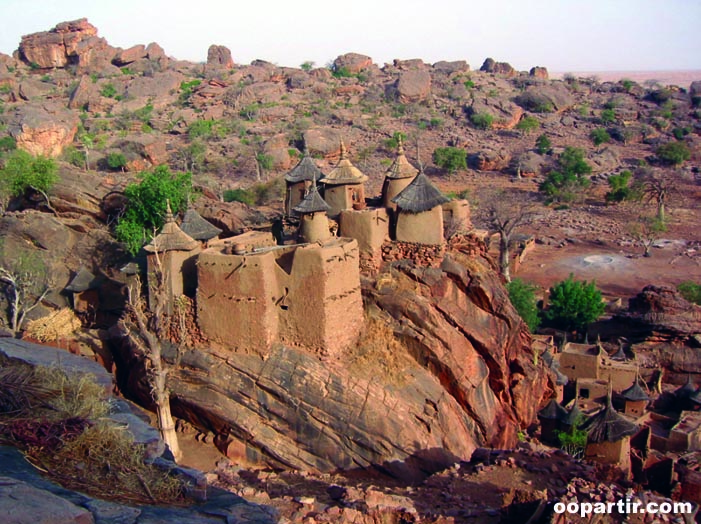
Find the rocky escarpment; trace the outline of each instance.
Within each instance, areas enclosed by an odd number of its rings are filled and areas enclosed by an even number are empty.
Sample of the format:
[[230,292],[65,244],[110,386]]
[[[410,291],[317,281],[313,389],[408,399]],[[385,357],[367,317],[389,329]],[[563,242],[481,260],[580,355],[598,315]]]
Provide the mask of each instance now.
[[[516,443],[517,432],[531,423],[548,386],[547,372],[535,362],[525,327],[511,305],[499,278],[486,259],[454,252],[446,257],[441,268],[416,267],[405,261],[393,263],[389,271],[363,283],[369,314],[382,328],[371,335],[376,351],[355,350],[338,359],[321,360],[299,349],[277,347],[267,359],[205,347],[188,351],[169,376],[174,413],[215,434],[214,442],[231,457],[287,467],[325,471],[378,465],[404,478],[438,470],[460,459],[467,459],[478,446],[510,447]],[[122,333],[113,333],[129,376],[122,376],[124,390],[147,401],[140,362],[127,345]]]

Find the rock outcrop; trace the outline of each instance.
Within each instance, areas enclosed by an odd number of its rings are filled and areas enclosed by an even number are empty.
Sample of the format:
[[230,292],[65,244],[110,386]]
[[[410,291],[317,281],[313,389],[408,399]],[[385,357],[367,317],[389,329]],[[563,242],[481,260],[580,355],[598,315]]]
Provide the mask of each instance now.
[[[366,302],[381,324],[393,329],[394,336],[376,337],[384,348],[363,367],[353,349],[343,358],[320,359],[302,350],[278,347],[266,359],[229,351],[221,347],[200,347],[182,356],[181,367],[170,375],[174,413],[216,434],[215,442],[229,457],[306,470],[324,471],[377,465],[406,479],[444,468],[457,460],[469,458],[476,446],[506,447],[515,445],[517,432],[534,420],[536,408],[548,388],[547,371],[535,365],[528,332],[512,306],[495,270],[485,259],[452,252],[439,268],[416,267],[406,261],[394,262],[390,278],[365,283]],[[129,372],[120,386],[148,402],[148,392],[141,389],[142,366],[121,332],[113,331],[113,339]],[[385,358],[393,359],[388,369],[379,364]],[[400,344],[388,351],[392,339]]]
[[108,64],[114,53],[114,49],[110,47],[104,39],[97,37],[97,29],[84,18],[78,20],[60,23],[48,32],[40,32],[23,36],[18,49],[20,59],[31,65],[46,69],[51,68],[63,68],[70,64],[74,64],[84,67]]
[[55,103],[48,102],[42,105],[23,105],[18,107],[10,118],[9,132],[16,139],[18,148],[22,149],[34,155],[41,155],[49,157],[56,157],[61,154],[65,146],[71,144],[78,128],[79,118],[76,114]]
[[231,52],[226,46],[216,45],[211,45],[208,50],[207,61],[207,69],[229,69],[233,68],[235,64],[232,58]]
[[338,71],[343,69],[344,70],[351,74],[356,74],[372,66],[372,58],[368,56],[356,53],[346,53],[348,54],[341,55],[336,58],[333,63],[333,70]]
[[624,322],[633,336],[682,341],[701,334],[701,306],[688,302],[673,288],[650,285],[644,288],[638,295],[630,300],[628,311],[616,317],[615,320]]
[[509,63],[503,62],[497,62],[491,58],[487,58],[484,62],[480,69],[480,71],[496,74],[505,75],[503,76],[511,77],[516,75],[516,71]]
[[412,103],[424,100],[430,95],[431,89],[431,77],[430,73],[424,70],[410,70],[402,72],[396,83],[397,96],[402,103]]

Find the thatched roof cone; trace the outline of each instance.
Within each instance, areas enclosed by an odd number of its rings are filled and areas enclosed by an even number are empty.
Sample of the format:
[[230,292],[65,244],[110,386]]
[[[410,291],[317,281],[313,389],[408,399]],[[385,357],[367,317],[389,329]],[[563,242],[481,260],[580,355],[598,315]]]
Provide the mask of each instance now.
[[308,181],[320,179],[324,176],[320,169],[317,166],[309,154],[309,153],[306,147],[302,158],[285,176],[285,180],[290,183],[295,183],[303,181]]
[[691,375],[688,375],[686,383],[682,386],[677,389],[674,393],[677,399],[683,400],[688,398],[696,392],[696,389],[694,385],[692,380]]
[[330,210],[330,207],[320,195],[314,179],[314,181],[312,185],[302,201],[292,209],[299,214],[309,214],[317,212],[326,212]]
[[566,425],[573,426],[578,422],[578,420],[582,415],[582,413],[575,402],[565,418],[561,421]]
[[401,135],[398,139],[397,156],[385,174],[386,178],[397,179],[412,178],[418,174],[418,169],[411,165],[405,155]]
[[96,277],[89,271],[83,267],[81,267],[77,274],[73,278],[71,281],[64,289],[70,292],[77,293],[96,288],[102,282],[102,278]]
[[538,417],[543,419],[552,420],[558,420],[562,421],[566,418],[568,414],[565,408],[558,402],[554,399],[551,399],[549,403],[540,411],[538,413]]
[[190,251],[198,247],[199,243],[194,239],[182,231],[175,221],[170,206],[169,201],[167,205],[166,220],[161,232],[147,245],[143,247],[148,252],[183,251]]
[[207,241],[219,235],[222,231],[202,217],[196,210],[189,208],[186,212],[180,227],[182,231],[194,239],[201,241]]
[[628,436],[631,436],[638,431],[638,426],[621,415],[612,407],[610,395],[608,396],[605,407],[585,422],[582,427],[588,434],[588,441],[593,443],[610,442],[616,442]]
[[329,185],[361,184],[368,180],[368,177],[352,164],[348,158],[347,151],[343,142],[341,140],[341,153],[339,161],[335,168],[328,174],[321,179],[320,182]]
[[639,384],[637,376],[632,386],[621,392],[622,397],[626,400],[631,401],[646,401],[650,399],[646,392],[642,388]]
[[419,213],[431,210],[437,206],[441,205],[449,200],[430,180],[422,170],[406,188],[391,200],[396,204],[401,212]]

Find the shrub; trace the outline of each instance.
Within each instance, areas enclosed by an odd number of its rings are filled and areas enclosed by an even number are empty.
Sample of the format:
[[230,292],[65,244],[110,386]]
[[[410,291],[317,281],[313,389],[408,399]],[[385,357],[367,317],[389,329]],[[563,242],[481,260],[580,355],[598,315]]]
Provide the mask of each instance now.
[[263,170],[269,170],[273,168],[274,159],[271,155],[263,153],[257,153],[256,156],[256,160],[259,166]]
[[558,160],[559,170],[551,171],[540,185],[539,190],[544,193],[549,201],[566,202],[570,202],[574,200],[581,191],[590,185],[590,180],[584,176],[591,172],[591,167],[584,159],[584,151],[578,148],[568,147],[560,156]]
[[529,328],[530,332],[535,332],[540,323],[535,293],[537,287],[527,283],[520,279],[516,278],[506,285],[509,295],[510,301]]
[[601,128],[598,128],[591,131],[590,135],[590,139],[592,140],[595,145],[599,145],[603,143],[607,143],[611,141],[611,137],[605,129]]
[[126,166],[127,162],[124,154],[117,152],[110,152],[107,157],[107,164],[109,168],[117,170],[122,169]]
[[681,283],[677,287],[677,289],[685,300],[696,304],[701,305],[701,284],[698,284],[692,281],[686,281]]
[[332,72],[333,77],[338,78],[347,78],[352,77],[354,76],[352,72],[345,66],[338,68],[334,68]]
[[127,185],[124,192],[127,202],[124,214],[118,223],[115,232],[119,241],[124,242],[132,255],[136,255],[143,244],[153,236],[163,226],[166,213],[167,201],[170,201],[171,209],[175,213],[185,210],[188,197],[192,190],[191,173],[172,173],[167,166],[159,166],[150,172],[143,172],[139,175],[141,182]]
[[304,61],[300,66],[300,68],[304,71],[311,71],[311,69],[313,69],[315,63],[312,61]]
[[73,146],[69,146],[64,149],[62,155],[63,159],[71,164],[76,167],[85,168],[85,154]]
[[106,98],[113,98],[117,95],[117,91],[115,87],[112,83],[108,83],[104,85],[100,91],[100,95]]
[[612,175],[608,179],[608,183],[611,190],[605,194],[605,198],[607,202],[620,202],[629,199],[633,196],[633,191],[630,185],[632,174],[630,171],[626,170],[618,174]]
[[395,132],[390,139],[386,139],[383,143],[385,149],[391,150],[395,150],[398,146],[400,137],[402,141],[406,141],[406,134],[401,132]]
[[515,127],[517,129],[528,133],[540,127],[540,123],[537,118],[533,117],[534,116],[527,115],[520,120]]
[[616,121],[616,117],[615,112],[613,108],[607,108],[602,110],[600,116],[600,120],[602,124],[608,124],[612,123]]
[[691,155],[689,148],[687,147],[685,143],[676,141],[677,142],[670,142],[662,145],[657,148],[656,153],[657,156],[663,163],[673,165],[678,165],[689,159]]
[[581,330],[601,316],[605,309],[601,293],[596,287],[595,282],[575,281],[571,273],[567,279],[550,288],[549,304],[544,316],[557,327],[567,330]]
[[17,146],[16,143],[16,139],[11,136],[6,136],[1,138],[0,139],[0,156],[5,153],[16,150]]
[[214,120],[197,120],[191,124],[188,129],[188,135],[190,139],[203,138],[208,138],[214,135],[216,130],[217,132],[218,122]]
[[620,82],[623,88],[626,92],[630,92],[630,91],[635,84],[635,82],[629,79],[622,79]]
[[542,155],[551,153],[552,144],[549,138],[545,134],[541,134],[536,140],[536,146],[538,153]]
[[224,191],[223,198],[225,202],[240,202],[250,206],[254,205],[255,201],[255,195],[251,191],[240,188],[235,189],[231,189]]
[[484,129],[482,130],[490,129],[493,123],[494,118],[491,114],[485,113],[474,113],[469,117],[472,124],[479,129]]
[[458,170],[467,168],[466,155],[466,151],[457,147],[444,147],[442,148],[436,148],[433,153],[432,158],[434,164],[452,174]]

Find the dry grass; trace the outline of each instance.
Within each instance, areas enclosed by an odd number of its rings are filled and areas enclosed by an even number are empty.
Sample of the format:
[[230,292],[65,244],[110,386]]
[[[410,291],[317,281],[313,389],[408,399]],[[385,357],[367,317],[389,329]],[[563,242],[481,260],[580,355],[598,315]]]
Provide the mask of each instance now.
[[49,342],[67,338],[81,328],[81,322],[75,314],[70,308],[63,308],[46,316],[36,320],[28,322],[26,328],[26,334],[30,337],[41,342]]
[[382,381],[397,385],[404,384],[406,377],[406,370],[411,362],[406,349],[400,340],[395,336],[391,326],[387,321],[366,315],[365,327],[356,346],[348,350],[347,359],[351,369],[360,376],[377,377],[383,379]]
[[78,490],[103,499],[131,503],[172,505],[186,503],[183,483],[163,469],[144,462],[144,446],[134,444],[130,432],[103,417],[110,411],[104,388],[95,383],[89,375],[68,376],[57,368],[35,368],[11,362],[0,362],[0,439],[22,449],[30,462],[66,488]]

